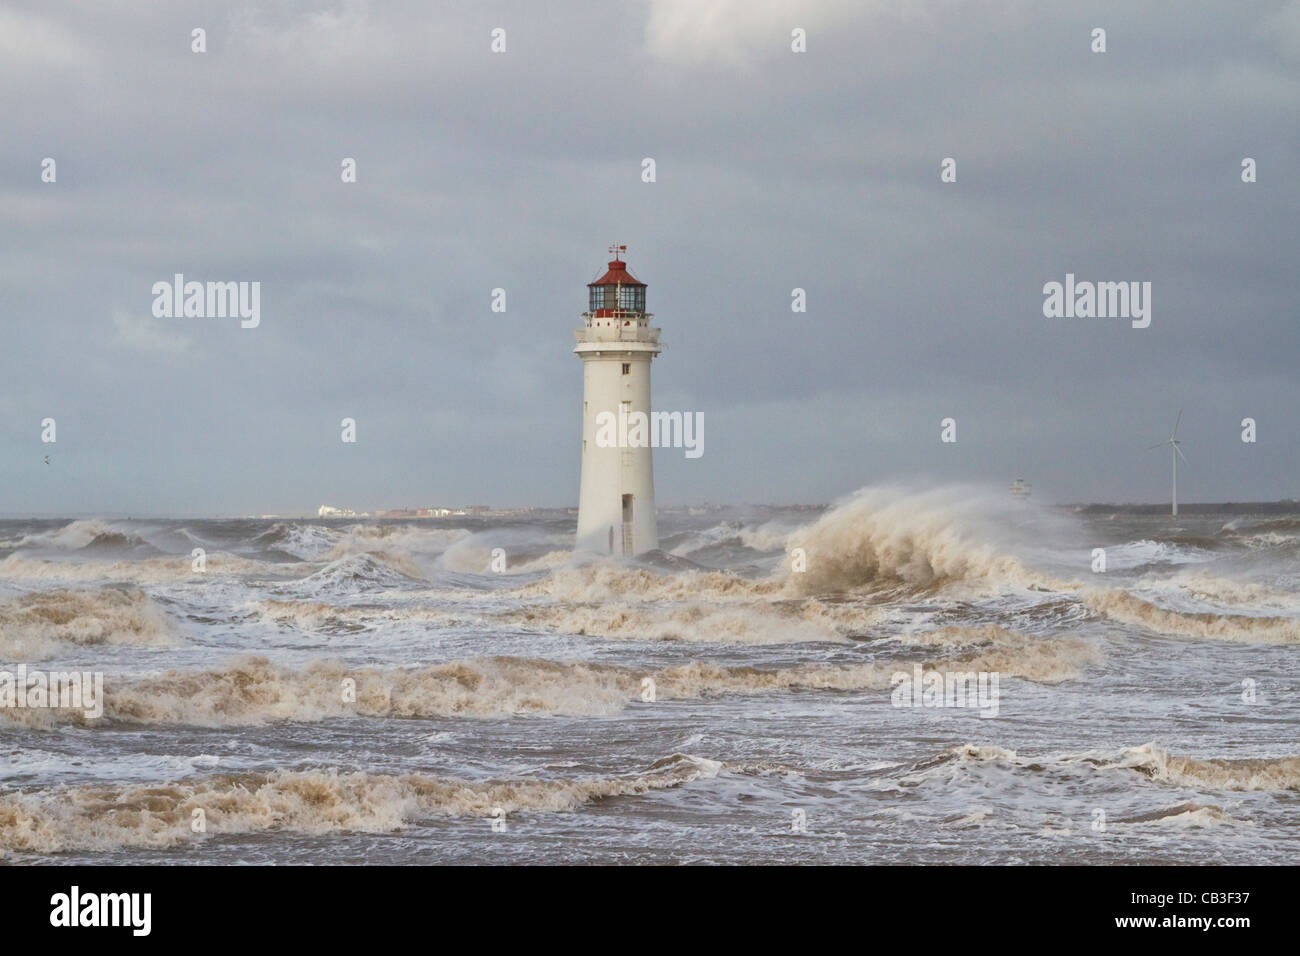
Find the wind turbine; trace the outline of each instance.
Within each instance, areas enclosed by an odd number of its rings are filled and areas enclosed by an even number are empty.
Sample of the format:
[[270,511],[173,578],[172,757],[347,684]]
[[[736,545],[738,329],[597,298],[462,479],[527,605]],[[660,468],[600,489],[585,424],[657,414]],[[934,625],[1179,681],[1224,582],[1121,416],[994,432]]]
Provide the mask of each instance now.
[[1172,516],[1176,517],[1178,513],[1177,502],[1177,466],[1179,457],[1186,463],[1186,459],[1179,447],[1181,443],[1176,437],[1177,429],[1181,421],[1182,410],[1180,409],[1174,426],[1169,439],[1151,446],[1149,450],[1169,445],[1171,449],[1172,471]]

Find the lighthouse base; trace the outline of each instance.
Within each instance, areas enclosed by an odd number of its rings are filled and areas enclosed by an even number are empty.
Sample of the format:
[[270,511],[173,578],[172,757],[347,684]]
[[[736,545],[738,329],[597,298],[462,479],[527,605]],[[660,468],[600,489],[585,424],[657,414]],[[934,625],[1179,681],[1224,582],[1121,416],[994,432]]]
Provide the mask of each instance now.
[[653,491],[641,498],[636,492],[584,496],[581,503],[575,544],[576,550],[621,557],[632,557],[658,548]]

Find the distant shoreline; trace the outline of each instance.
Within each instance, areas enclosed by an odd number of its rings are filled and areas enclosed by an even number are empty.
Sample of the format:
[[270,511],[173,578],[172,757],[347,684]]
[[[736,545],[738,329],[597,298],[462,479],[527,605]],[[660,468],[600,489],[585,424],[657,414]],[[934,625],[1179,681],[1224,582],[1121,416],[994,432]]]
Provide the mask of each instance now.
[[[354,515],[321,517],[310,513],[201,515],[102,513],[0,513],[0,521],[9,522],[27,521],[122,520],[272,521],[319,522],[344,524],[362,521],[435,521],[439,522],[489,519],[562,518],[576,515],[576,507],[534,507],[501,509],[483,508],[474,513],[456,513],[448,515],[424,516],[369,512]],[[1231,514],[1238,515],[1300,515],[1300,499],[1262,502],[1179,502],[1179,515]],[[1170,503],[1074,503],[1054,504],[1045,502],[1044,507],[1080,514],[1170,515]],[[722,506],[712,504],[685,506],[662,506],[658,509],[665,514],[725,512],[737,508],[756,508],[762,510],[817,512],[832,508],[832,504],[764,505],[747,504]]]
[[[1178,503],[1179,514],[1300,514],[1300,501],[1294,500],[1258,502]],[[1171,505],[1166,502],[1155,504],[1080,504],[1063,506],[1083,514],[1108,514],[1113,513],[1139,515],[1169,515]]]

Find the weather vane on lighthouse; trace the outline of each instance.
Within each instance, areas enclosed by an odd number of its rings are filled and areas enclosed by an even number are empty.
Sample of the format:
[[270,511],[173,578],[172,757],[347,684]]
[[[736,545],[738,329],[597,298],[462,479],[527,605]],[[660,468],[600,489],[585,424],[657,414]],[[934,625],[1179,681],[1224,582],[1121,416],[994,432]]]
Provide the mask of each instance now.
[[[635,278],[620,257],[628,246],[612,242],[606,273],[589,285],[589,309],[583,315],[585,326],[574,331],[577,343],[574,351],[583,361],[584,388],[580,498],[575,547],[580,550],[631,557],[658,548],[651,447],[627,441],[627,422],[634,417],[651,414],[650,367],[663,347],[659,341],[660,329],[650,327],[645,297],[646,285]],[[608,441],[609,421],[620,422],[617,442]]]

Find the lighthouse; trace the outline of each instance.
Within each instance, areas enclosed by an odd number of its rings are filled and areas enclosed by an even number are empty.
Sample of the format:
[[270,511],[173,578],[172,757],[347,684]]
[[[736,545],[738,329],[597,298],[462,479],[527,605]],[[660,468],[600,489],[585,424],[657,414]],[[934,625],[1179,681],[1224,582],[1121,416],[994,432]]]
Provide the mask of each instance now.
[[589,284],[589,309],[583,314],[584,326],[574,331],[577,343],[574,351],[583,361],[582,457],[576,549],[629,557],[658,548],[651,446],[626,442],[626,425],[616,428],[619,440],[610,442],[611,428],[601,426],[611,420],[624,424],[632,413],[651,414],[651,363],[664,347],[659,343],[660,329],[650,327],[651,314],[646,311],[646,285],[635,278],[621,259],[626,245],[611,245],[611,258],[603,275]]

